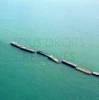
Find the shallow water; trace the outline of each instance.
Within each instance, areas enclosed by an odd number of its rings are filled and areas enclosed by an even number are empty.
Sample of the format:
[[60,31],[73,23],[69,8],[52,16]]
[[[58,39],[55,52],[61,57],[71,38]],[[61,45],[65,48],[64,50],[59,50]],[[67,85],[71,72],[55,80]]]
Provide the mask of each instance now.
[[41,56],[36,54],[31,55],[31,54],[21,51],[9,45],[10,41],[15,41],[25,46],[30,47],[36,50],[42,50],[48,54],[53,55],[59,59],[64,59],[69,60],[77,64],[83,68],[89,69],[93,71],[99,71],[99,48],[98,50],[99,44],[98,45],[99,39],[99,1],[97,0],[57,0],[13,0],[15,1],[7,0],[1,0],[0,3],[0,100],[67,100],[99,100],[99,91],[98,87],[99,79],[98,77],[90,76],[84,74],[76,71],[72,69],[67,66],[60,64],[56,64]]

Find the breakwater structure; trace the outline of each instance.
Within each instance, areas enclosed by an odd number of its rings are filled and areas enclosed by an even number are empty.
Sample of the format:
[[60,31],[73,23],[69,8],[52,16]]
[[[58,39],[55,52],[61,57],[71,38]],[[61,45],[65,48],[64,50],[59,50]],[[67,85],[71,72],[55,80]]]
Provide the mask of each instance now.
[[72,68],[76,68],[77,66],[77,65],[68,61],[64,60],[63,60],[60,62],[71,67]]
[[77,70],[83,73],[90,75],[92,75],[92,71],[81,68],[80,67],[76,67],[76,71]]
[[55,57],[51,55],[49,55],[45,53],[44,52],[39,50],[40,51],[36,51],[32,49],[25,47],[15,42],[12,42],[9,44],[17,48],[30,53],[36,53],[43,56],[48,58],[50,60],[58,64],[63,64],[72,68],[76,70],[86,74],[89,75],[99,76],[99,72],[96,72],[85,69],[81,68],[77,65],[69,61],[65,60],[61,60],[61,61]]
[[46,57],[50,56],[42,51],[37,51],[37,54],[41,55],[45,57]]
[[92,72],[88,70],[78,67],[79,66],[75,64],[65,60],[63,60],[60,62],[68,66],[69,66],[74,69],[83,73],[90,75],[92,74]]
[[36,51],[32,49],[28,48],[18,44],[19,43],[13,42],[10,43],[10,44],[15,47],[27,52],[31,53],[35,53]]
[[49,58],[47,59],[51,60],[56,63],[59,64],[60,62],[58,59],[51,55],[47,57]]
[[47,54],[42,51],[37,51],[37,54],[39,54],[46,57],[50,60],[58,64],[61,62],[56,58],[54,56],[50,55]]
[[92,75],[97,76],[99,76],[99,72],[92,72]]
[[63,64],[68,66],[72,68],[85,74],[90,75],[99,76],[99,72],[95,72],[85,69],[82,68],[77,65],[66,60],[62,60],[61,63],[63,63]]

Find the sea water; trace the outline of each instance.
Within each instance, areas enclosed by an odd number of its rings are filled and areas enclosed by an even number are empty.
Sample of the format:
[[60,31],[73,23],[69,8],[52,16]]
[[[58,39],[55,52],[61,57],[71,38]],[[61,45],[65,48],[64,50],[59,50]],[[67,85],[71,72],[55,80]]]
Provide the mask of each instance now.
[[36,50],[40,50],[50,55],[54,56],[60,60],[66,59],[78,65],[83,68],[99,72],[99,14],[99,1],[97,0],[39,0],[0,0],[0,100],[99,100],[99,78],[94,76],[84,74],[68,67],[68,66],[61,64],[57,64],[49,60],[45,57],[35,54],[30,54],[13,47],[10,44],[11,41],[15,41],[25,46]]

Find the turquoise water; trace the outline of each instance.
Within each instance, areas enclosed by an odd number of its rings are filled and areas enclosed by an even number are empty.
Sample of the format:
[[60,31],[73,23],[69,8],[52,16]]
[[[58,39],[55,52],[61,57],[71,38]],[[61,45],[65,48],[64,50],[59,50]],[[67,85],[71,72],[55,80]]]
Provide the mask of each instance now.
[[60,59],[64,59],[69,60],[77,64],[83,68],[89,69],[93,71],[99,71],[99,60],[98,62],[99,56],[99,1],[97,0],[40,0],[1,0],[0,3],[0,100],[99,100],[99,77],[89,76],[84,74],[76,71],[72,69],[67,66],[59,64],[59,65],[54,63],[43,57],[39,55],[35,54],[32,55],[19,50],[10,46],[9,43],[12,41],[16,41],[21,44],[25,46],[30,47],[36,50],[42,50],[49,54],[51,54]]

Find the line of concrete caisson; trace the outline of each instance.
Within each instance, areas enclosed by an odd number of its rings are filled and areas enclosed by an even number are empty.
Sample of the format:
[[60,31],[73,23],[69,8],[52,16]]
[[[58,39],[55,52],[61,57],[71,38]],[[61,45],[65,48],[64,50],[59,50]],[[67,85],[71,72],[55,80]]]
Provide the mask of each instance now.
[[99,76],[99,73],[97,72],[95,72],[81,68],[77,65],[68,61],[64,60],[61,60],[61,61],[53,56],[51,55],[49,55],[41,51],[36,51],[30,48],[25,47],[15,42],[11,42],[10,44],[15,47],[20,49],[21,50],[31,53],[36,53],[43,56],[48,58],[50,60],[58,64],[62,64],[67,65],[72,68],[83,73],[90,75]]

